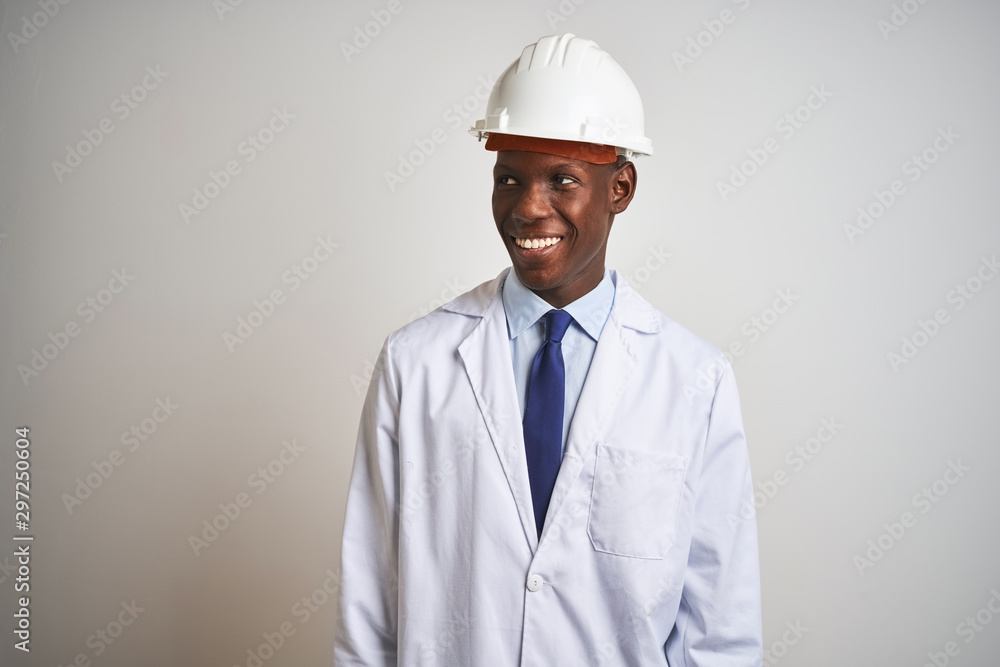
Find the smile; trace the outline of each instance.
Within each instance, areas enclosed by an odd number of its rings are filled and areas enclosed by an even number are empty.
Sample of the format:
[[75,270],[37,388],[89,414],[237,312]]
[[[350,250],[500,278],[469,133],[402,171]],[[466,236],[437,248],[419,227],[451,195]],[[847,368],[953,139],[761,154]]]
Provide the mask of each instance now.
[[528,238],[522,238],[514,237],[514,241],[517,246],[526,249],[533,249],[549,247],[558,243],[562,240],[562,237]]

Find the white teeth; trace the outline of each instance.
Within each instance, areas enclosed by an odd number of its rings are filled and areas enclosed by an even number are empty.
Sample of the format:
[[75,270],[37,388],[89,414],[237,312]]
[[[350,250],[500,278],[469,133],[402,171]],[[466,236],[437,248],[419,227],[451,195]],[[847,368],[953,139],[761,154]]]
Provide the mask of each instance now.
[[519,238],[515,238],[515,243],[520,247],[528,249],[534,249],[542,247],[547,247],[558,243],[561,239],[561,237],[534,238],[535,239]]

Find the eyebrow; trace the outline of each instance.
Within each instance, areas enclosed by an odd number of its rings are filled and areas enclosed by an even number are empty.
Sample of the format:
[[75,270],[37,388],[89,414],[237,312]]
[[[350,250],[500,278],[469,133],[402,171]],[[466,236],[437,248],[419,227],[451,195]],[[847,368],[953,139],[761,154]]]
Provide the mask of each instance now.
[[[547,169],[555,171],[560,170],[570,169],[574,170],[585,171],[584,168],[576,164],[568,162],[561,163],[557,163],[547,168]],[[515,167],[499,161],[494,166],[494,170],[499,169],[515,170]]]

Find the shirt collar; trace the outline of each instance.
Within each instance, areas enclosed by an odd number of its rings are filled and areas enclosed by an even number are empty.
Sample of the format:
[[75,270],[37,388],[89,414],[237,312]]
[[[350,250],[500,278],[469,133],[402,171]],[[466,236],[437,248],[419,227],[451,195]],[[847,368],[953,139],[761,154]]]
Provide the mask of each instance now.
[[[504,284],[502,297],[507,319],[509,338],[513,340],[527,329],[533,325],[553,307],[521,283],[512,268],[508,273]],[[606,268],[602,280],[594,289],[563,308],[584,331],[594,340],[598,340],[612,308],[616,289]]]

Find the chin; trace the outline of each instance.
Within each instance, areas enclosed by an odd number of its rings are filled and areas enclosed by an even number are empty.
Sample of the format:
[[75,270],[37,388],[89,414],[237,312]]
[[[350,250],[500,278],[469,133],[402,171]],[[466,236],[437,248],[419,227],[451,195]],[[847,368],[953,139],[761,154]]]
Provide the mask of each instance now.
[[534,291],[545,291],[557,287],[559,282],[558,277],[546,274],[538,270],[524,269],[518,268],[515,264],[514,269],[520,282],[526,287]]

